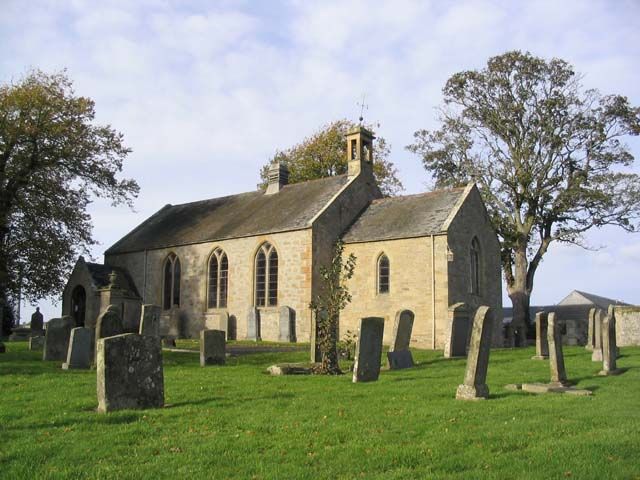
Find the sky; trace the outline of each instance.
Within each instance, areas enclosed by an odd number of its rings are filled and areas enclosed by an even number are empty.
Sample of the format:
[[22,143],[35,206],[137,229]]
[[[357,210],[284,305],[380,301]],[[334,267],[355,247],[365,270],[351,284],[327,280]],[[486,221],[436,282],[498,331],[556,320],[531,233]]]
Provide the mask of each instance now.
[[[271,1],[92,1],[0,0],[0,83],[17,81],[33,67],[52,73],[66,68],[77,93],[96,100],[96,122],[109,124],[122,133],[132,152],[127,159],[123,175],[137,180],[142,189],[133,211],[96,200],[90,208],[97,245],[92,252],[94,261],[101,261],[104,250],[166,203],[176,204],[254,190],[259,180],[259,170],[277,150],[291,146],[335,119],[358,120],[360,99],[365,95],[365,121],[379,125],[378,133],[391,143],[391,158],[408,195],[429,190],[431,182],[418,157],[405,150],[417,129],[438,127],[436,109],[442,102],[442,87],[454,72],[482,68],[489,58],[515,48],[549,59],[556,56],[570,62],[583,76],[584,87],[627,96],[633,105],[640,105],[640,1],[545,1],[413,1],[409,0]],[[618,229],[608,228],[587,234],[593,252],[573,246],[553,245],[537,272],[532,304],[555,304],[574,288],[640,305],[640,234],[628,234]],[[61,304],[52,299],[39,302],[46,319],[59,315]],[[629,139],[633,155],[640,157],[640,141]],[[23,305],[22,320],[27,322],[34,306]],[[632,170],[640,173],[640,159]],[[504,285],[505,306],[510,305]]]

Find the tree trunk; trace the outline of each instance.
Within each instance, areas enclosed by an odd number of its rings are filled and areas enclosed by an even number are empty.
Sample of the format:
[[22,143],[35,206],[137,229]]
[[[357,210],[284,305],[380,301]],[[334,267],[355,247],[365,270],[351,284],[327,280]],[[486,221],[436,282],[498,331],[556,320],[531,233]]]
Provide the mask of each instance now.
[[319,373],[324,374],[341,374],[339,363],[337,345],[338,321],[338,315],[329,315],[327,319],[328,325],[325,326],[326,330],[326,337],[320,342],[321,358],[321,364]]
[[511,285],[508,285],[508,294],[512,302],[513,310],[513,316],[511,325],[516,336],[516,346],[526,346],[526,337],[530,322],[530,302],[531,290],[528,284],[528,263],[525,246],[518,249],[514,252],[513,281]]

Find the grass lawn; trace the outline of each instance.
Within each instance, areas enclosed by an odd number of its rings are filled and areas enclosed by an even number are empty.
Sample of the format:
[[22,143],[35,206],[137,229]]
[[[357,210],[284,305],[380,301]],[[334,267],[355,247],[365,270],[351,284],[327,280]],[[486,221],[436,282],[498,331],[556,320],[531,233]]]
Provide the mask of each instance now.
[[534,349],[492,350],[488,381],[492,398],[482,402],[454,401],[455,389],[464,377],[465,360],[443,360],[441,352],[413,351],[419,365],[411,370],[382,372],[379,382],[352,385],[350,375],[334,377],[303,376],[269,377],[262,372],[272,363],[306,361],[306,352],[249,355],[230,358],[227,366],[199,367],[197,353],[164,352],[166,409],[96,414],[96,371],[63,371],[56,362],[42,362],[40,353],[27,351],[26,342],[6,342],[7,354],[0,354],[0,478],[77,478],[275,478],[282,479],[361,478],[406,479],[423,478],[472,479],[558,478],[595,479],[640,479],[640,348],[623,348],[618,367],[629,369],[618,377],[597,377],[601,364],[591,362],[590,353],[579,347],[564,348],[568,375],[580,387],[594,390],[592,398],[550,394],[537,396],[502,389],[508,383],[548,381],[548,362],[530,360]]

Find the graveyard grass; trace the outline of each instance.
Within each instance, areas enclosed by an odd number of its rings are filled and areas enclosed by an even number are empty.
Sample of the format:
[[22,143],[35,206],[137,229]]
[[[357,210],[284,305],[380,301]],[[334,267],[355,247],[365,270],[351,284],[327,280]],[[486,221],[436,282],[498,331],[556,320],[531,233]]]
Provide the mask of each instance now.
[[623,348],[617,365],[628,370],[621,376],[597,377],[601,364],[590,361],[590,353],[580,347],[565,347],[565,360],[569,378],[595,394],[591,397],[530,394],[504,390],[504,384],[549,380],[548,362],[531,360],[534,349],[492,350],[488,378],[491,397],[488,401],[454,401],[455,389],[463,380],[465,359],[444,360],[441,352],[413,350],[417,368],[399,371],[383,371],[378,382],[352,384],[350,375],[328,377],[312,376],[269,377],[263,372],[271,363],[305,361],[307,352],[256,354],[230,358],[226,366],[200,367],[197,353],[164,352],[165,409],[96,414],[96,371],[62,371],[59,363],[40,361],[41,352],[29,352],[25,342],[6,342],[7,353],[0,356],[0,478],[211,478],[272,479],[376,478],[393,479],[424,478],[468,479],[541,478],[605,478],[640,479],[640,348]]

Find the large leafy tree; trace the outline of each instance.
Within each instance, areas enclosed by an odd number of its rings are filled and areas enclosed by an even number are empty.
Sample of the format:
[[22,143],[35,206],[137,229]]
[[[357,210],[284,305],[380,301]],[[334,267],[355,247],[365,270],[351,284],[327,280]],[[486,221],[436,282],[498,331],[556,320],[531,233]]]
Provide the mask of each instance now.
[[0,301],[4,307],[10,297],[15,299],[20,291],[23,297],[32,300],[60,292],[73,261],[79,253],[86,253],[94,241],[91,235],[91,221],[87,208],[93,196],[110,199],[113,204],[130,204],[140,189],[134,180],[116,178],[130,149],[124,147],[122,135],[110,127],[94,124],[94,103],[91,99],[76,95],[65,72],[52,74],[33,70],[18,82],[0,86]]
[[456,73],[448,80],[443,90],[444,101],[438,130],[420,130],[414,133],[415,142],[407,148],[421,156],[425,167],[435,178],[437,186],[450,186],[475,181],[480,188],[501,241],[503,269],[508,293],[514,306],[514,321],[520,325],[529,321],[529,305],[536,272],[551,243],[555,241],[585,246],[583,234],[591,228],[614,224],[630,232],[638,229],[640,212],[640,177],[623,169],[632,165],[634,157],[623,141],[624,136],[640,134],[640,109],[631,105],[626,97],[618,95],[601,95],[597,90],[585,90],[571,65],[560,59],[545,60],[517,50],[491,58],[483,69]]
[[[300,143],[285,150],[277,152],[269,162],[262,167],[260,175],[264,187],[267,183],[269,166],[272,162],[279,161],[286,163],[290,171],[289,182],[294,183],[347,173],[347,150],[346,135],[349,129],[353,128],[356,124],[346,120],[339,120],[328,124]],[[389,159],[390,148],[384,137],[377,137],[374,143],[374,162],[373,171],[383,194],[388,196],[397,193],[403,189],[402,183],[397,176],[397,170]]]

